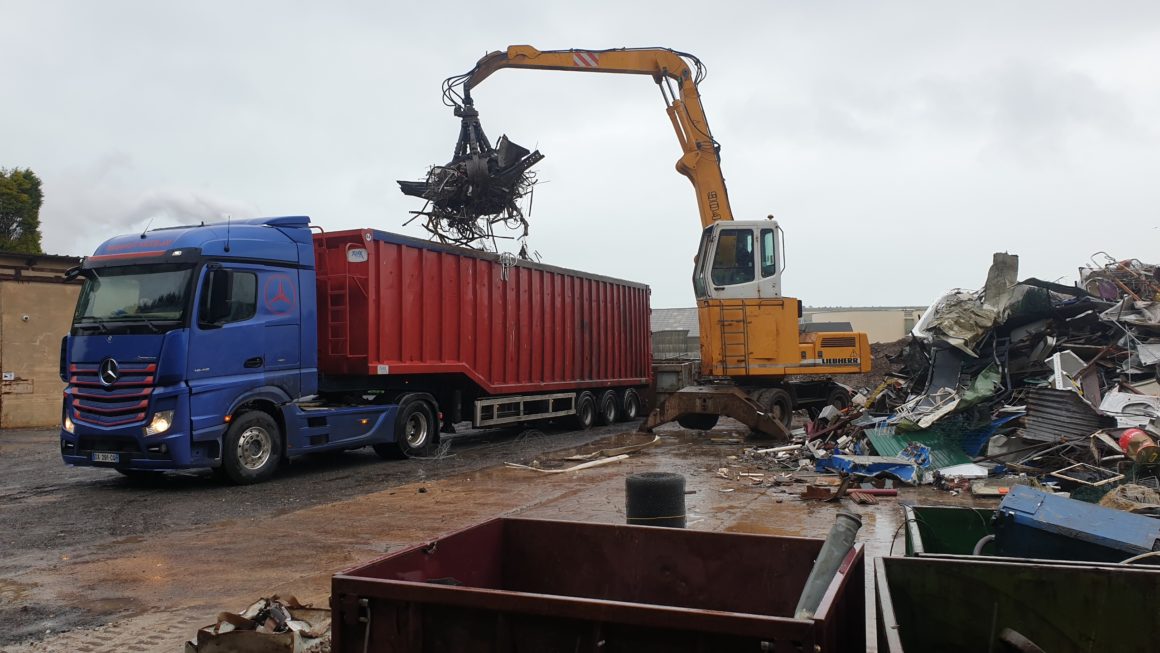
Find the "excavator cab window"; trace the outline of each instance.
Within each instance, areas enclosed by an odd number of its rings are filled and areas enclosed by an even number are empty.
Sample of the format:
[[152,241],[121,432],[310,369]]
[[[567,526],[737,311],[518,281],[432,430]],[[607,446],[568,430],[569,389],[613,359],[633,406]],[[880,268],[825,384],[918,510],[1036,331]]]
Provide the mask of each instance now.
[[718,234],[717,245],[712,264],[711,279],[714,286],[725,286],[751,282],[755,280],[754,257],[754,233],[749,229],[722,229]]
[[774,229],[763,229],[760,231],[761,241],[761,274],[762,278],[770,277],[776,274],[777,270],[777,262]]
[[707,269],[706,271],[707,262],[710,257],[709,246],[710,248],[715,230],[711,227],[704,230],[694,263],[693,283],[695,296],[698,300],[708,298],[708,291],[706,283]]

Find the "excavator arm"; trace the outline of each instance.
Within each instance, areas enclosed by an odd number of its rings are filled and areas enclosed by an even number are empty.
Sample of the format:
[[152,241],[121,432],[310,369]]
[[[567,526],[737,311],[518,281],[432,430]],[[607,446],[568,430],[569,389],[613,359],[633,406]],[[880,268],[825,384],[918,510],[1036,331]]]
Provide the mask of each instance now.
[[541,51],[527,45],[519,45],[485,55],[470,72],[448,81],[448,88],[462,87],[463,105],[472,106],[471,90],[496,71],[505,68],[514,68],[649,75],[658,84],[666,104],[666,109],[683,153],[676,165],[677,171],[689,179],[696,192],[702,229],[720,221],[734,220],[720,164],[720,147],[711,134],[698,91],[698,83],[704,75],[704,68],[695,57],[666,48],[594,50],[563,50]]

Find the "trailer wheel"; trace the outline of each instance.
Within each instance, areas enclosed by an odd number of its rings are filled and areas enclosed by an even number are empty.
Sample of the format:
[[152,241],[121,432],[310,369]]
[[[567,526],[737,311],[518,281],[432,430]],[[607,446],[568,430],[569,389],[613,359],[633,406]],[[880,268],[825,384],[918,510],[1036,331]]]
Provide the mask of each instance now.
[[577,429],[584,430],[591,428],[596,418],[596,404],[595,399],[591,392],[583,391],[577,395],[575,406],[575,414],[573,422]]
[[641,405],[640,397],[634,388],[628,388],[623,393],[621,402],[620,421],[631,421],[637,419],[639,416]]
[[686,414],[678,417],[677,421],[680,426],[686,429],[693,430],[709,430],[716,426],[719,419],[719,415],[709,414]]
[[374,451],[381,457],[387,459],[399,459],[425,455],[433,448],[435,441],[436,422],[432,410],[426,401],[416,397],[403,399],[399,406],[395,422],[395,442],[373,444]]
[[235,484],[252,484],[266,480],[274,474],[281,459],[283,447],[282,435],[276,422],[272,417],[262,411],[247,411],[235,416],[225,436],[222,460],[222,470],[227,478]]
[[618,421],[620,411],[615,391],[611,390],[607,390],[600,395],[598,403],[597,420],[600,425],[609,425]]

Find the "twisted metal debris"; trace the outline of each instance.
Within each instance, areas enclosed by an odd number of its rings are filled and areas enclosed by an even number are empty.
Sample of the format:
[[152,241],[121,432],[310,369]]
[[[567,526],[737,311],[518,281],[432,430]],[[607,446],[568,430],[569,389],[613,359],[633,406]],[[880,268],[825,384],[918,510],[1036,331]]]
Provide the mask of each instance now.
[[[537,179],[529,169],[543,158],[542,154],[517,145],[503,135],[493,148],[482,129],[478,112],[470,101],[455,91],[455,87],[463,83],[459,78],[451,78],[444,83],[445,101],[461,119],[460,133],[451,161],[445,165],[430,167],[425,181],[398,181],[402,193],[427,200],[422,210],[412,212],[415,216],[408,223],[420,217],[424,218],[424,228],[441,242],[462,246],[485,248],[488,240],[493,251],[498,251],[496,238],[519,238],[522,245],[519,256],[528,259],[526,241],[529,226],[520,201],[528,196],[528,211],[530,215],[532,189]],[[518,232],[518,236],[497,234],[497,226]]]

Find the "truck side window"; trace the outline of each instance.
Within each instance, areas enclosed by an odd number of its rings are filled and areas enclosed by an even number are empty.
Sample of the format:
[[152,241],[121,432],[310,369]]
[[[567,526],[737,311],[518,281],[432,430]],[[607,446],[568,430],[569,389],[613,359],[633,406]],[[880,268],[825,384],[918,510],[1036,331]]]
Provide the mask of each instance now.
[[206,275],[201,297],[199,312],[201,324],[207,326],[218,326],[250,319],[256,314],[257,302],[257,275],[253,272],[216,269]]
[[762,229],[760,233],[761,237],[761,275],[763,278],[773,276],[777,270],[774,229]]
[[711,278],[714,285],[722,286],[751,282],[755,280],[754,259],[754,238],[752,230],[730,229],[723,229],[719,233],[712,265]]

